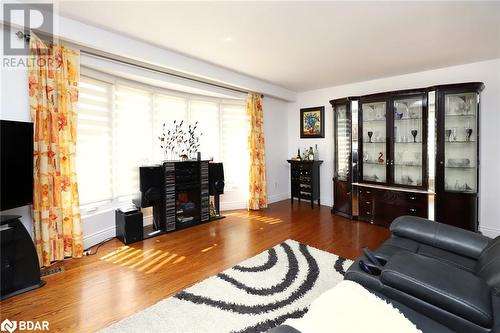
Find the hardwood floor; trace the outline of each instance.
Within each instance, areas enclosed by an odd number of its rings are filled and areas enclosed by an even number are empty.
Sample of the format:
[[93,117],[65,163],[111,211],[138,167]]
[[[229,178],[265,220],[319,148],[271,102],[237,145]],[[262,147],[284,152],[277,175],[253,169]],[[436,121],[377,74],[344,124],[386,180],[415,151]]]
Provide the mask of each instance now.
[[288,239],[292,239],[352,259],[360,255],[362,246],[366,245],[373,249],[389,237],[389,229],[332,215],[329,208],[324,206],[312,210],[307,203],[291,205],[288,200],[272,204],[268,209],[258,212],[249,212],[242,210],[224,212],[228,218],[125,246],[116,239],[104,244],[96,255],[64,262],[65,271],[43,278],[47,283],[44,287],[0,302],[1,320],[8,318],[12,320],[49,320],[51,332],[92,332],[105,327],[153,304],[199,281],[217,273]]

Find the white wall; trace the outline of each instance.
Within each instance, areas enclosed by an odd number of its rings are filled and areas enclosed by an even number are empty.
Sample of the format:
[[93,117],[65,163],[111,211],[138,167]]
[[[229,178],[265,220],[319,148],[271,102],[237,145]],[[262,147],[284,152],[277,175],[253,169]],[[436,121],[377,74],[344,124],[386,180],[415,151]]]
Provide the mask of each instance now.
[[[288,104],[288,156],[296,156],[297,149],[311,146],[318,142],[320,156],[324,161],[321,170],[321,192],[322,202],[326,205],[333,206],[333,190],[332,186],[333,168],[333,112],[328,100],[339,98],[394,90],[425,87],[440,84],[476,81],[484,82],[486,87],[482,93],[481,98],[480,131],[480,176],[480,229],[484,234],[492,236],[500,235],[500,208],[498,204],[500,196],[500,179],[499,175],[500,153],[498,145],[500,122],[500,59],[487,61],[427,71],[344,85],[299,93],[296,102]],[[299,108],[325,105],[326,124],[325,129],[325,139],[300,139],[299,132]]]

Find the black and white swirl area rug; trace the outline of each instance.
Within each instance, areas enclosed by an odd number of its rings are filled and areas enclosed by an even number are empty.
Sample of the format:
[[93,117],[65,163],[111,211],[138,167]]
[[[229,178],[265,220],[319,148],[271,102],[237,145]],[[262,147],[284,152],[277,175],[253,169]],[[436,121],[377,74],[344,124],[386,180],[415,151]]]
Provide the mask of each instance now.
[[345,271],[352,262],[344,258],[288,239],[283,243],[259,254],[217,275],[213,276],[107,328],[102,332],[187,332],[191,333],[208,332],[218,333],[229,332],[264,332],[282,323],[288,318],[295,318],[303,316],[309,304],[322,293],[342,281]]

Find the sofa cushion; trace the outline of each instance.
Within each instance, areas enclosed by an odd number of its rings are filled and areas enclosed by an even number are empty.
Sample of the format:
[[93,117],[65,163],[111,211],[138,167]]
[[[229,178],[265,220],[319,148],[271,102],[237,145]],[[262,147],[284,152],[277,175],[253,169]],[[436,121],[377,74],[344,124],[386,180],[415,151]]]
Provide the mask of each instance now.
[[437,248],[423,244],[419,246],[417,253],[419,254],[439,260],[458,267],[467,271],[474,272],[477,263],[475,260],[462,256],[458,255],[454,253]]
[[418,298],[423,301],[466,319],[485,328],[491,328],[493,324],[493,319],[490,288],[484,281],[472,273],[433,258],[407,252],[399,252],[393,256],[383,269],[381,275],[381,282],[386,285],[402,292]]
[[419,244],[412,240],[396,236],[392,236],[382,244],[375,252],[376,256],[380,257],[386,260],[386,261],[396,253],[403,251],[415,252],[418,250]]
[[483,235],[449,225],[428,220],[428,219],[412,216],[400,216],[394,220],[390,227],[392,234],[417,241],[417,242],[435,247],[477,260],[481,253],[491,240],[491,239]]

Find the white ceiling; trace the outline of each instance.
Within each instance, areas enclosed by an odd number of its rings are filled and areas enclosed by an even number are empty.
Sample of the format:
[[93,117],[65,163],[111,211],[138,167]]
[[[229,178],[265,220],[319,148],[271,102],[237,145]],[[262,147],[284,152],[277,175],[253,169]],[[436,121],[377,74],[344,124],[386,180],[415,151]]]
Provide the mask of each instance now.
[[297,91],[302,91],[360,81],[500,57],[500,2],[258,2],[206,2],[128,1],[59,1],[59,14],[110,30],[240,72]]

